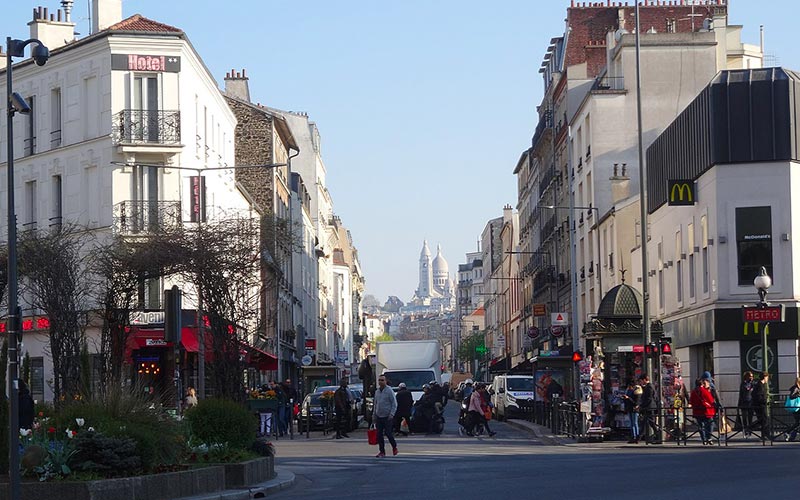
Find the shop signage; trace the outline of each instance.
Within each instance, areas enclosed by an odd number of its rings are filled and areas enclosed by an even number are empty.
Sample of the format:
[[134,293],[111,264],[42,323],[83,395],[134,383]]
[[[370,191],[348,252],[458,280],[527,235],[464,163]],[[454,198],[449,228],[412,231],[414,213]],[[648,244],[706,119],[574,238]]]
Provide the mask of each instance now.
[[690,206],[695,204],[697,200],[696,185],[693,180],[668,180],[668,189],[669,193],[668,206]]
[[505,337],[502,333],[496,337],[495,342],[496,347],[501,348],[505,348],[506,342]]
[[629,345],[627,346],[618,346],[617,348],[617,352],[624,352],[643,353],[644,351],[644,346],[642,345]]
[[163,347],[168,345],[168,343],[163,339],[151,339],[149,338],[145,340],[145,346],[150,347]]
[[547,312],[546,304],[533,304],[533,316],[536,317],[542,317],[546,316]]
[[538,356],[543,357],[555,357],[560,355],[560,351],[556,350],[552,351],[540,351],[538,355]]
[[551,325],[567,326],[569,321],[566,313],[562,312],[556,312],[551,314]]
[[783,305],[779,304],[780,305],[766,306],[743,306],[742,309],[743,322],[785,322],[785,313]]
[[336,358],[338,363],[346,363],[348,359],[348,351],[344,350],[345,351],[336,351]]
[[535,326],[528,327],[528,331],[527,336],[532,339],[535,339],[539,337],[540,332],[539,328]]
[[304,366],[310,366],[312,362],[313,361],[311,356],[309,355],[304,355],[301,359],[301,364]]
[[205,177],[201,176],[190,176],[190,222],[204,222],[206,218],[205,187]]
[[112,70],[133,71],[170,72],[176,73],[180,71],[180,63],[181,61],[179,56],[150,55],[126,54],[111,54]]
[[564,333],[565,327],[556,325],[551,328],[551,332],[553,336],[558,337],[559,337]]
[[305,339],[305,349],[310,350],[316,350],[316,339]]
[[130,313],[130,324],[138,326],[147,325],[159,325],[164,323],[164,311],[134,311]]
[[[41,330],[45,330],[49,329],[50,325],[49,319],[46,317],[39,317],[37,318],[26,318],[22,320],[21,325],[21,329],[24,333],[26,331]],[[6,333],[7,329],[6,322],[0,324],[0,333]]]

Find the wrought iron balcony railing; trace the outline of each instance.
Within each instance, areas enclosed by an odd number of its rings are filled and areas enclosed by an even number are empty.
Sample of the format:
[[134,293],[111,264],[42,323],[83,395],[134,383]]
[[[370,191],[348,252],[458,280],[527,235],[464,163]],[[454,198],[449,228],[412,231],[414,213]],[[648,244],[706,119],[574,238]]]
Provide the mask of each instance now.
[[177,228],[182,226],[181,201],[145,201],[131,200],[120,202],[114,206],[114,230],[120,235],[138,235],[163,231]]
[[116,144],[141,144],[174,145],[179,144],[181,140],[180,133],[180,111],[154,110],[140,110],[126,109],[116,114],[113,125],[113,136]]

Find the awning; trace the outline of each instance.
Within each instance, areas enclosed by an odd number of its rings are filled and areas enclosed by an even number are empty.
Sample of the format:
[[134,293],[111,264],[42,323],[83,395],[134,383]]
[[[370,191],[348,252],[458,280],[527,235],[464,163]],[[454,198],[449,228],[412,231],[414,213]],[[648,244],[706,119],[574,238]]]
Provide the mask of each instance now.
[[489,370],[488,368],[489,373],[503,373],[508,371],[510,366],[510,361],[508,357],[497,359],[493,359],[490,363]]
[[277,370],[278,366],[277,357],[265,351],[254,346],[248,345],[243,343],[242,345],[247,351],[246,360],[247,364],[256,368],[256,369],[264,371]]

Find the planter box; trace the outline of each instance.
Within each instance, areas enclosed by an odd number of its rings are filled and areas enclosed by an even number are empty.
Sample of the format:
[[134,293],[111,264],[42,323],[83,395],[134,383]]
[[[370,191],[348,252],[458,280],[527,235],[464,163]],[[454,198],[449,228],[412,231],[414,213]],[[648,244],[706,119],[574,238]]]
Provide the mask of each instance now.
[[234,464],[225,464],[225,483],[226,489],[240,488],[261,483],[271,479],[275,476],[274,467],[274,457],[261,457],[261,458]]
[[[46,498],[54,498],[68,500],[169,500],[177,498],[220,492],[226,489],[249,486],[264,482],[274,477],[274,457],[263,457],[246,462],[220,465],[184,471],[114,479],[80,482],[59,481],[51,482],[23,482],[21,486],[21,500],[38,500]],[[0,500],[8,500],[8,484],[0,484]]]
[[248,407],[251,411],[268,410],[277,410],[279,406],[279,402],[277,400],[257,399],[248,399],[247,402]]

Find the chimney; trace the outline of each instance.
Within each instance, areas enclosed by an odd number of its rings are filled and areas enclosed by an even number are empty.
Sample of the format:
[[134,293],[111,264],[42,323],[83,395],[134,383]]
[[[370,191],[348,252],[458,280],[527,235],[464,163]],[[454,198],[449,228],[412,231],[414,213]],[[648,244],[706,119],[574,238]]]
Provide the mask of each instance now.
[[612,192],[612,203],[616,204],[630,196],[630,179],[627,175],[627,164],[625,163],[620,164],[614,163],[612,178],[610,177]]
[[[39,39],[51,51],[66,45],[75,40],[75,24],[69,21],[69,16],[66,10],[62,14],[62,10],[58,10],[56,15],[49,14],[47,8],[41,6],[33,9],[33,18],[28,24],[31,38]],[[71,10],[71,1],[65,1],[61,1],[65,9],[69,8]]]
[[231,97],[237,98],[247,102],[251,102],[250,98],[248,78],[244,69],[239,73],[232,69],[230,73],[226,73],[224,81],[225,85],[225,93]]
[[92,6],[91,18],[92,24],[92,33],[95,33],[115,24],[122,20],[122,0],[92,0]]

